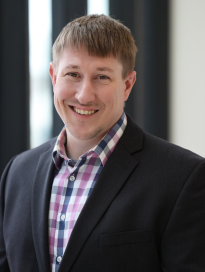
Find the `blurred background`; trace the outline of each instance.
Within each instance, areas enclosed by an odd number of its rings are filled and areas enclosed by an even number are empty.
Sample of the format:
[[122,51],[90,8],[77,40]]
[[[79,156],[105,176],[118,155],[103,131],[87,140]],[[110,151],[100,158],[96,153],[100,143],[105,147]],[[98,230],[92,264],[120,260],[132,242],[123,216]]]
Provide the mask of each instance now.
[[139,125],[148,132],[199,154],[205,157],[205,19],[205,0],[199,0],[111,0],[0,0],[0,174],[7,162],[15,155],[27,149],[36,147],[50,138],[58,135],[63,125],[53,106],[53,98],[52,87],[48,72],[49,64],[52,56],[51,49],[52,45],[62,28],[70,21],[82,15],[96,13],[110,15],[119,20],[130,28],[135,39],[138,50],[136,61],[137,80],[125,109]]

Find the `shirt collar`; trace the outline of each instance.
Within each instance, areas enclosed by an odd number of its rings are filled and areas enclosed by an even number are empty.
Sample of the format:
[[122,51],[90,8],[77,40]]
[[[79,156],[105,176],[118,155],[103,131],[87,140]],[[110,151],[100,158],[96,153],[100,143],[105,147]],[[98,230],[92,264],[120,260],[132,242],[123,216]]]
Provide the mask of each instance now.
[[[117,144],[125,129],[127,124],[127,118],[124,112],[123,113],[120,118],[117,122],[108,132],[100,142],[95,146],[89,150],[84,154],[79,157],[81,158],[90,155],[95,152],[97,154],[101,161],[103,165],[104,166],[109,157]],[[66,140],[66,131],[65,126],[61,131],[57,139],[53,152],[53,160],[56,167],[59,171],[62,161],[63,160],[69,161],[70,160],[67,155],[66,152],[65,146]]]

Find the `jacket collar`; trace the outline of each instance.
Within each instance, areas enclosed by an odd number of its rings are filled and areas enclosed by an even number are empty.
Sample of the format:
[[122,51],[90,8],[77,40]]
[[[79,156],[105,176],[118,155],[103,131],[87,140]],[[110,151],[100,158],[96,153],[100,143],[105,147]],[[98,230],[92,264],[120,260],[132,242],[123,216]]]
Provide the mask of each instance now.
[[31,210],[32,212],[31,216],[32,220],[32,227],[33,239],[40,272],[50,271],[49,250],[48,224],[48,215],[50,200],[51,191],[54,173],[54,164],[52,158],[52,153],[55,141],[54,139],[50,141],[49,149],[44,153],[40,156],[36,171],[34,179]]

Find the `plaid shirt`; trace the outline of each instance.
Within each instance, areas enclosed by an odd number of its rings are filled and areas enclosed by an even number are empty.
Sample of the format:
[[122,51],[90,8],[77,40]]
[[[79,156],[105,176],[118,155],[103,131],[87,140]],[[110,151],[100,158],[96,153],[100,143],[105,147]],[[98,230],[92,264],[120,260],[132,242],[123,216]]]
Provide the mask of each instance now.
[[65,148],[66,138],[66,130],[64,127],[59,135],[53,152],[53,159],[56,169],[56,171],[52,187],[49,214],[49,247],[51,271],[54,272],[58,271],[59,266],[70,237],[72,231],[80,213],[97,180],[100,173],[123,133],[127,123],[127,118],[124,112],[118,121],[109,131],[103,139],[94,147],[79,157],[78,161],[76,162],[67,157]]

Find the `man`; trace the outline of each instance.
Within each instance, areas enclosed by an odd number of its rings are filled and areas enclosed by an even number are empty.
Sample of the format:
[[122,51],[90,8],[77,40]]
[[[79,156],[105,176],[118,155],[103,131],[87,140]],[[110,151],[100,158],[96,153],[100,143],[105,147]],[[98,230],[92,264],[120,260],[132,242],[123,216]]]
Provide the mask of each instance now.
[[144,132],[124,113],[123,106],[129,95],[137,77],[134,70],[136,47],[129,30],[119,22],[104,15],[91,15],[79,18],[70,23],[62,30],[53,47],[53,62],[50,66],[49,70],[53,85],[55,107],[65,125],[58,137],[32,150],[22,153],[11,160],[4,172],[1,181],[0,272],[57,271],[61,272],[76,271],[102,271],[185,272],[205,272],[205,160],[197,155],[159,139]]

